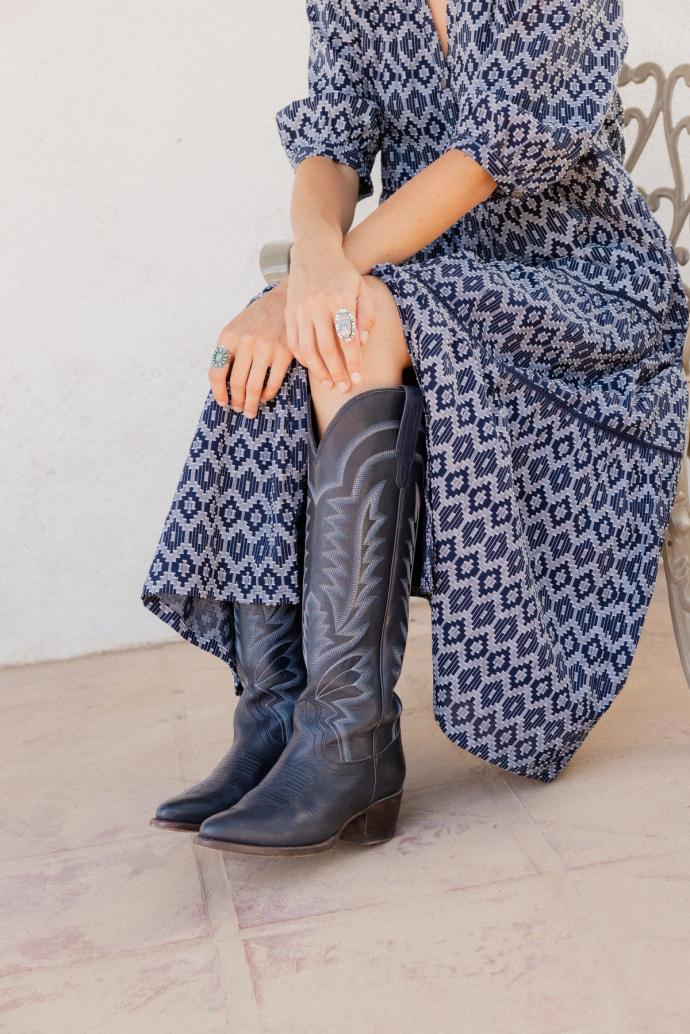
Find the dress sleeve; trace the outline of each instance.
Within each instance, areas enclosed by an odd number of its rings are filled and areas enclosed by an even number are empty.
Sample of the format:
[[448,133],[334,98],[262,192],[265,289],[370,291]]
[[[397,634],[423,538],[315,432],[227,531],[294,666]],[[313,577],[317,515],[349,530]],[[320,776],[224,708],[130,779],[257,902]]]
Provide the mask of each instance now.
[[458,125],[450,146],[468,153],[494,177],[501,191],[540,192],[558,181],[589,151],[615,98],[618,77],[628,46],[620,0],[498,0],[496,7],[500,13],[494,39],[488,49],[467,92],[458,97],[459,113]]
[[308,66],[308,96],[294,101],[277,112],[276,119],[281,141],[293,169],[304,159],[311,156],[325,156],[354,169],[359,175],[359,200],[373,194],[371,171],[381,144],[382,113],[366,82],[358,26],[343,0],[307,0],[307,11],[310,27],[310,44]]

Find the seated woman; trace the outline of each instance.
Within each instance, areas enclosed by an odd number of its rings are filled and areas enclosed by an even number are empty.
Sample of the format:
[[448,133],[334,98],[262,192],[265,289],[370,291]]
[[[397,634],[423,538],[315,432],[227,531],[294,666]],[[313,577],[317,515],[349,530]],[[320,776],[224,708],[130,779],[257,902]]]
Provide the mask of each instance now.
[[[228,662],[239,693],[233,744],[210,777],[157,809],[157,825],[200,830],[199,843],[230,850],[291,854],[328,849],[340,838],[370,844],[393,836],[405,775],[396,684],[404,654],[410,593],[428,598],[433,613],[433,708],[441,729],[456,745],[512,773],[547,782],[559,775],[625,683],[651,595],[681,464],[688,396],[680,364],[689,315],[672,247],[623,168],[622,108],[616,85],[627,44],[619,0],[446,0],[400,0],[388,5],[350,0],[307,0],[311,32],[308,96],[280,109],[277,126],[295,172],[291,214],[294,238],[289,276],[259,292],[221,333],[210,373],[212,391],[207,400],[142,594],[145,605],[187,639]],[[352,229],[356,200],[372,194],[371,167],[380,151],[383,185],[378,208]]]

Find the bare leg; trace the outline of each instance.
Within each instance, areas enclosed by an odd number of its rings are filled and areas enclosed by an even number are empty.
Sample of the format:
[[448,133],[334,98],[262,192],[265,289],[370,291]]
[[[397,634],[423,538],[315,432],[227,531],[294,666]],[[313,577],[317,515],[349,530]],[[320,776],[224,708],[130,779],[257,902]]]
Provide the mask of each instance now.
[[359,385],[352,385],[348,393],[325,387],[316,377],[309,377],[311,394],[317,423],[317,432],[320,437],[332,419],[345,402],[354,395],[373,388],[396,387],[402,384],[404,371],[412,366],[404,335],[403,327],[394,297],[383,281],[375,276],[366,276],[373,291],[376,316],[376,322],[369,335],[367,343],[362,349],[363,357],[363,379]]

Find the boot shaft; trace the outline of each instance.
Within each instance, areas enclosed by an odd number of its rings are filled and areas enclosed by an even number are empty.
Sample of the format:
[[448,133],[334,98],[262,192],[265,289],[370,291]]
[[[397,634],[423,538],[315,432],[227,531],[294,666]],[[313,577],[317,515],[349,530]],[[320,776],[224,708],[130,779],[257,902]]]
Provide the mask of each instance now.
[[399,735],[400,704],[393,691],[399,677],[406,641],[410,586],[424,472],[423,400],[417,387],[369,390],[351,398],[336,414],[317,447],[309,412],[309,462],[303,603],[303,631],[308,690],[299,711],[300,721],[309,707],[317,709],[327,755],[347,762],[379,754]]
[[261,605],[237,603],[233,607],[237,672],[242,689],[235,711],[234,726],[236,739],[249,729],[254,736],[257,723],[265,735],[286,744],[292,732],[292,719],[295,703],[306,684],[306,673],[302,649],[301,605]]

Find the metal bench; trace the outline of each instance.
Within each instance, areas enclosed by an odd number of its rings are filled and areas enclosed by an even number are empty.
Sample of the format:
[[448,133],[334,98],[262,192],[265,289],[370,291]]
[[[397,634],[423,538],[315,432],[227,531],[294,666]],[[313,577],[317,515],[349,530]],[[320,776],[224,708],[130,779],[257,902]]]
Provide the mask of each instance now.
[[[661,125],[669,162],[671,185],[663,185],[649,191],[639,186],[652,212],[659,212],[663,201],[671,205],[672,221],[665,227],[683,269],[688,268],[687,293],[690,300],[690,252],[681,242],[690,222],[690,188],[684,181],[681,152],[681,141],[686,133],[690,136],[690,114],[675,119],[674,109],[679,83],[690,88],[690,65],[681,65],[667,75],[658,64],[647,62],[635,68],[624,65],[619,83],[624,96],[634,92],[634,87],[651,83],[654,91],[652,103],[647,112],[640,107],[627,107],[625,111],[625,127],[635,127],[635,138],[627,149],[626,168],[633,176],[645,151]],[[662,552],[673,624],[678,650],[687,681],[690,686],[690,434],[686,434],[686,443],[676,498],[672,510],[669,528]],[[291,240],[280,240],[266,243],[260,251],[260,266],[266,282],[275,283],[288,273]],[[683,353],[683,365],[686,379],[690,387],[690,333]]]
[[[625,125],[635,125],[636,135],[632,147],[628,148],[626,168],[633,175],[657,128],[661,124],[667,152],[672,183],[660,186],[649,192],[640,187],[653,213],[659,211],[663,202],[670,204],[672,217],[670,225],[666,228],[682,269],[690,271],[690,253],[681,241],[690,221],[690,188],[685,181],[681,151],[682,142],[690,144],[684,134],[690,135],[690,114],[675,118],[680,83],[690,88],[690,65],[681,65],[667,75],[658,64],[648,62],[634,69],[624,65],[620,81],[626,97],[633,92],[632,87],[652,82],[654,90],[653,100],[647,112],[638,107],[626,107]],[[673,624],[677,646],[688,684],[690,679],[690,439],[687,434],[678,488],[662,552]],[[683,365],[686,379],[690,386],[690,334],[684,350]],[[690,276],[686,280],[686,291],[690,300]]]

